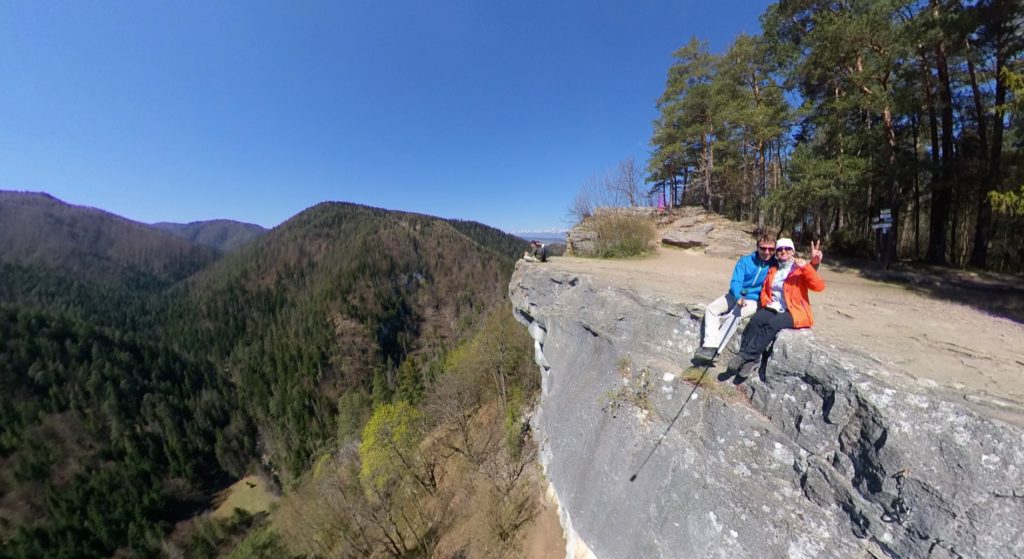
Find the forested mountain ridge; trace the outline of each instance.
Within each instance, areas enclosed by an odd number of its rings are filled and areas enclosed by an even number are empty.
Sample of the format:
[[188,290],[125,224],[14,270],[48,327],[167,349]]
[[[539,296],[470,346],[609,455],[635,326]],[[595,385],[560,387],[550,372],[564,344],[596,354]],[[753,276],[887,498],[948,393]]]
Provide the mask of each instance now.
[[138,262],[167,263],[124,278],[126,252],[103,226],[148,234],[133,223],[99,211],[68,206],[46,196],[4,194],[2,230],[14,235],[21,226],[32,232],[17,242],[35,239],[65,257],[45,259],[27,243],[4,255],[0,289],[0,419],[0,557],[71,557],[153,553],[172,524],[207,504],[213,488],[257,466],[287,483],[308,469],[311,461],[336,446],[338,408],[365,418],[371,403],[416,400],[439,370],[442,358],[503,298],[514,260],[526,243],[484,225],[338,203],[324,203],[304,211],[258,239],[219,259],[213,251],[152,230],[169,244],[154,243]]
[[218,251],[174,236],[154,228],[98,209],[67,204],[46,194],[0,191],[0,289],[0,302],[16,303],[39,310],[69,313],[93,324],[136,330],[148,322],[150,299],[220,258]]
[[210,355],[228,371],[239,390],[240,404],[252,411],[261,431],[262,450],[282,472],[292,475],[302,471],[311,457],[333,434],[336,399],[348,390],[377,391],[373,398],[388,399],[405,374],[405,382],[421,386],[432,373],[431,366],[485,311],[504,298],[515,255],[523,250],[525,243],[495,229],[469,222],[451,222],[423,215],[396,212],[345,203],[322,203],[301,213],[180,285],[172,296],[167,336],[187,351]]
[[249,242],[267,232],[265,228],[258,225],[223,219],[191,222],[186,224],[165,222],[153,223],[153,227],[202,245],[214,248],[221,252],[230,252]]
[[44,193],[0,192],[0,240],[4,247],[0,259],[4,263],[43,267],[56,272],[72,273],[83,279],[94,281],[116,281],[119,276],[130,276],[165,285],[182,280],[217,259],[216,251],[151,227],[93,208],[69,205]]

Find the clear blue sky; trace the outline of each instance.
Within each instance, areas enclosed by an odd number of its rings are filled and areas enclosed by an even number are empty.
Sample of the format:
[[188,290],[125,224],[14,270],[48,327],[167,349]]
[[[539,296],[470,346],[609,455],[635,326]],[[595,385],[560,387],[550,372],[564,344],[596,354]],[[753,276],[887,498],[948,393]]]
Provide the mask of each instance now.
[[748,0],[557,1],[394,0],[235,2],[208,1],[142,2],[4,0],[0,5],[0,189],[44,191],[72,203],[94,206],[143,222],[229,218],[271,227],[319,201],[336,200],[480,221],[512,232],[564,227],[568,208],[581,183],[630,155],[645,164],[652,123],[673,51],[695,34],[719,53],[741,32],[756,33],[767,2]]

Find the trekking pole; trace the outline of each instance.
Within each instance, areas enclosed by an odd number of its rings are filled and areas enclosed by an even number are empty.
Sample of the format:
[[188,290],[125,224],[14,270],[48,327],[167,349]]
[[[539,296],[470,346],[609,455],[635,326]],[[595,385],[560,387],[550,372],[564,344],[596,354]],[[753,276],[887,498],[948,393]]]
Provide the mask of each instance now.
[[[645,459],[629,479],[630,483],[634,481],[639,473],[643,469],[672,428],[674,424],[681,415],[687,404],[691,399],[697,388],[701,383],[707,372],[713,364],[713,358],[717,356],[720,352],[724,342],[720,342],[711,361],[705,367],[703,371],[679,409],[664,431],[660,436]],[[740,313],[733,312],[732,320],[735,322],[729,326],[730,330],[737,319],[738,320]],[[740,307],[742,303],[738,303],[736,308]]]

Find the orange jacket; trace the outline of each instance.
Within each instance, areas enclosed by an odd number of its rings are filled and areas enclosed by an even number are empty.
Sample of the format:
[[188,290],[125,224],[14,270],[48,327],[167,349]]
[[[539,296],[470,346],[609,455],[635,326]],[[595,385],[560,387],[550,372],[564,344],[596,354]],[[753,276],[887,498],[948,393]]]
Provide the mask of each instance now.
[[[825,282],[810,263],[802,267],[793,269],[783,283],[783,295],[787,309],[792,315],[795,328],[807,328],[813,326],[813,316],[808,296],[808,289],[818,292],[825,290]],[[763,308],[770,303],[772,298],[771,287],[774,276],[779,268],[774,264],[769,271],[762,287],[760,298],[760,304]]]

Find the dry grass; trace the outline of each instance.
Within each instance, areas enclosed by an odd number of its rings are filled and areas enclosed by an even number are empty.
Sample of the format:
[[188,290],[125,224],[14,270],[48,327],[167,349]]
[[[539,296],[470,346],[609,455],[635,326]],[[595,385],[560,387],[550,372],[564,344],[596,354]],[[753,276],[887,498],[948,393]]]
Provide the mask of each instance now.
[[237,482],[222,492],[220,496],[224,499],[212,513],[213,518],[223,519],[231,517],[236,509],[240,509],[252,514],[268,511],[277,498],[270,490],[265,480],[258,476],[250,475]]
[[628,213],[610,213],[592,217],[592,226],[596,236],[596,248],[595,255],[604,258],[620,258],[643,255],[651,251],[656,235],[656,228],[654,223],[649,217]]
[[735,385],[728,381],[719,381],[717,378],[717,372],[713,369],[708,369],[707,374],[701,375],[705,372],[705,367],[692,367],[680,373],[679,378],[687,383],[691,385],[696,385],[708,393],[730,403],[742,401],[746,398],[740,393]]

